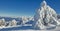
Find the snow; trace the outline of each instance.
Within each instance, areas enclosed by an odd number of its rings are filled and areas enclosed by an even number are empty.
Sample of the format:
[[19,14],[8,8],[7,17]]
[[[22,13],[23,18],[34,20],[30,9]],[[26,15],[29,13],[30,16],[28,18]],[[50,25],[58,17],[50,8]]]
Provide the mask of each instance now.
[[17,21],[14,19],[8,24],[11,26],[16,26],[17,25]]
[[[5,19],[1,19],[0,24],[1,25],[0,28],[1,30],[4,30],[5,29],[8,30],[10,27],[12,29],[14,28],[15,29],[15,26],[16,28],[22,29],[22,30],[10,30],[10,31],[60,31],[60,19],[57,18],[57,14],[56,11],[48,5],[47,5],[46,1],[44,1],[41,3],[41,7],[38,10],[37,9],[35,14],[34,17],[30,17],[28,18],[29,17],[23,16],[23,17],[21,17],[21,20],[22,20],[22,24],[19,25],[16,24],[20,21],[17,22],[15,19],[10,22],[6,22],[6,23],[9,23],[9,26],[5,26],[6,24],[5,24]],[[32,24],[26,24],[27,22],[29,22],[29,21],[33,21],[33,22],[31,22]],[[23,28],[25,29],[25,30],[23,30]],[[3,22],[3,24],[1,24]],[[3,21],[1,22],[1,21]],[[13,25],[11,26],[11,25]],[[29,26],[31,26],[29,27]],[[22,27],[24,27],[22,28]],[[25,27],[25,28],[24,28]],[[28,28],[27,28],[28,27]],[[8,28],[8,29],[7,28]],[[28,28],[29,28],[29,29]],[[27,29],[27,30],[26,30]]]
[[[34,27],[38,27],[40,29],[45,29],[45,26],[49,26],[53,27],[55,26],[51,26],[53,25],[57,26],[55,25],[60,25],[60,22],[58,21],[57,14],[53,8],[52,8],[48,5],[47,5],[46,1],[43,1],[41,4],[41,8],[40,8],[37,10],[35,15],[34,16],[34,21],[33,25]],[[50,25],[51,23],[52,25]],[[46,27],[46,28],[47,28],[48,27]]]

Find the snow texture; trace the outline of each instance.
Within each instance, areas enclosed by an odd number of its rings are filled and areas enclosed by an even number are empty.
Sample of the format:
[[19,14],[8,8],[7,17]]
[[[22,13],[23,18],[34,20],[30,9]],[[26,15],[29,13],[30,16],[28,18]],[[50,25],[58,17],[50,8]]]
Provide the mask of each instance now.
[[[36,27],[38,27],[40,29],[44,29],[51,26],[51,27],[57,26],[55,25],[60,25],[60,23],[57,18],[57,14],[54,9],[53,9],[48,5],[47,5],[46,1],[44,1],[41,3],[41,7],[37,10],[35,15],[34,16],[34,22],[33,26]],[[50,24],[51,24],[51,25],[50,26]],[[52,25],[53,25],[54,26],[52,26]]]

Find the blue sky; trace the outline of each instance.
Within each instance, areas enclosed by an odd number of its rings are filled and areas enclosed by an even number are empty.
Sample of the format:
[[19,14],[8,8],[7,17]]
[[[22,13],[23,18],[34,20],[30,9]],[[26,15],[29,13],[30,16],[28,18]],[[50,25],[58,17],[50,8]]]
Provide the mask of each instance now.
[[[0,16],[33,16],[35,14],[35,10],[37,10],[40,6],[40,5],[43,0],[0,0]],[[55,10],[59,15],[60,11],[60,0],[46,0],[47,4],[53,8],[54,10],[55,8]]]

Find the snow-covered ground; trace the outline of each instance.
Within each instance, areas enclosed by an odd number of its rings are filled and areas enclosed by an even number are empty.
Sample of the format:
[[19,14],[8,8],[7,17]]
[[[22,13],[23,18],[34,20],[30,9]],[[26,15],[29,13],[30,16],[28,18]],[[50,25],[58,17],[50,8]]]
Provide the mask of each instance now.
[[26,30],[8,30],[11,31],[60,31],[60,26],[57,26],[56,28],[48,30],[34,30],[30,29]]
[[26,30],[8,30],[11,31],[60,31],[60,27],[56,27],[55,29],[47,30],[34,30],[30,29]]

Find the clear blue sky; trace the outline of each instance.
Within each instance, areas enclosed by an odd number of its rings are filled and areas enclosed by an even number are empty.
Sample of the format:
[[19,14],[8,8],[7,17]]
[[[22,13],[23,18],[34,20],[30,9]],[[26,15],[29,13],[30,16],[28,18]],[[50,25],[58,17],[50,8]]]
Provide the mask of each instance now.
[[[0,0],[0,16],[33,16],[35,13],[35,9],[36,11],[38,7],[39,9],[40,5],[40,3],[44,0]],[[46,0],[47,4],[50,6],[54,9],[55,9],[55,10],[59,15],[60,11],[60,0]]]

